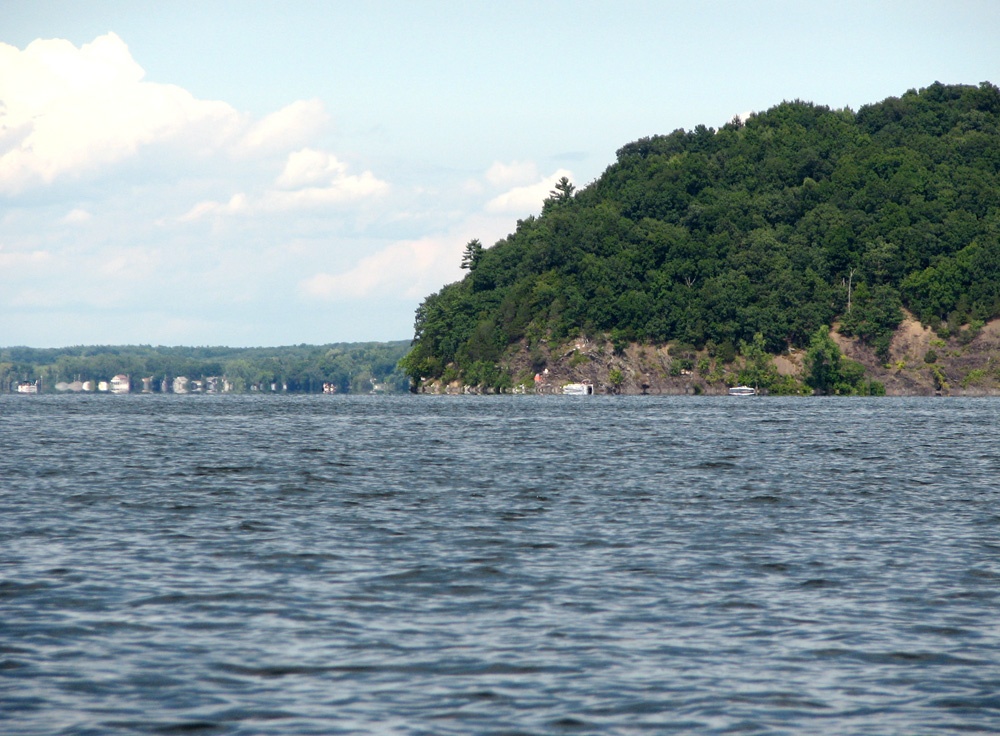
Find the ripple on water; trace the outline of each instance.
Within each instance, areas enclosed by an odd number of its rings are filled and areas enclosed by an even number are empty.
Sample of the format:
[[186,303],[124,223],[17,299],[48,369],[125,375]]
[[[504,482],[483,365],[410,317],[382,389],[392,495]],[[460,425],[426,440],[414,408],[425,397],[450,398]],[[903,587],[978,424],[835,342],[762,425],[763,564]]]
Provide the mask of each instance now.
[[[7,732],[289,734],[340,733],[911,733],[994,730],[1000,708],[1000,632],[995,625],[1000,559],[992,476],[997,464],[967,440],[998,424],[998,401],[760,399],[617,397],[570,403],[558,397],[215,397],[204,402],[157,396],[112,401],[66,396],[16,403],[0,395],[0,478],[0,676]],[[70,440],[80,437],[124,438],[118,456]]]

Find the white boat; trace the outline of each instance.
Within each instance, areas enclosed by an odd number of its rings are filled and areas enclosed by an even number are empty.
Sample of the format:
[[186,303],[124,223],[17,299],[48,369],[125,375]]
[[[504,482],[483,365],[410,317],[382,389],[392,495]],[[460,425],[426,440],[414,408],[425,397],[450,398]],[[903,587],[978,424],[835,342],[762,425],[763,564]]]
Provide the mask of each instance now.
[[758,393],[755,388],[747,386],[737,386],[729,388],[728,393],[731,396],[754,396]]
[[562,393],[565,395],[592,395],[594,392],[594,388],[592,384],[578,383],[570,383],[563,386]]

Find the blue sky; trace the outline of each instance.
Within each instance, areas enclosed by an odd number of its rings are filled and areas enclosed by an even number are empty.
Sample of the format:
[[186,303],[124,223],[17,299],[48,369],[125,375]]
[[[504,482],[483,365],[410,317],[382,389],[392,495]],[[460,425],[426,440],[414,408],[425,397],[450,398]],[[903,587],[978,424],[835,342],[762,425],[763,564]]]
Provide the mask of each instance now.
[[908,2],[487,2],[217,2],[59,2],[7,0],[0,9],[0,345],[61,346],[84,344],[274,345],[410,338],[415,308],[423,297],[459,277],[463,245],[474,236],[489,245],[513,230],[517,219],[537,213],[553,182],[564,174],[580,187],[598,178],[621,146],[634,139],[702,124],[717,128],[733,117],[795,98],[851,109],[933,83],[1000,82],[1000,3],[990,1]]

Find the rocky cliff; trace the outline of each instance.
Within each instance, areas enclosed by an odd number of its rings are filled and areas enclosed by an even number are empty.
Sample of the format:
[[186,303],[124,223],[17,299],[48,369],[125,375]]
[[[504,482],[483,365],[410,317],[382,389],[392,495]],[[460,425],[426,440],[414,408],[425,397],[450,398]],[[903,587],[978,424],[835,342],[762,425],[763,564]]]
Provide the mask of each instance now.
[[[590,383],[597,394],[688,394],[721,395],[737,382],[744,361],[739,355],[726,363],[725,356],[687,349],[682,346],[630,344],[614,346],[609,340],[580,338],[566,343],[543,343],[529,351],[524,344],[506,354],[505,366],[517,377],[513,391],[519,393],[559,394],[566,383]],[[844,356],[863,365],[867,377],[884,385],[887,395],[1000,395],[1000,320],[993,320],[976,331],[968,326],[944,339],[908,314],[893,336],[888,362],[880,361],[871,347],[839,333],[835,327],[830,333]],[[787,380],[786,387],[809,393],[804,386],[805,352],[793,350],[771,358],[776,371]],[[457,382],[429,381],[419,390],[429,393],[471,393],[480,391]]]

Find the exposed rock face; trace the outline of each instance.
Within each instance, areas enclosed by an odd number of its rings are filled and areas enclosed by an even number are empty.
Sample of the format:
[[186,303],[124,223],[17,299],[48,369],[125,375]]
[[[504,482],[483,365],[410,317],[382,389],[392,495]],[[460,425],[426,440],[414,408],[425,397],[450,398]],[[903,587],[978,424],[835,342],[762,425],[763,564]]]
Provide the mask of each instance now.
[[[596,393],[645,394],[725,394],[741,369],[740,357],[728,365],[705,351],[680,353],[676,347],[632,344],[616,349],[610,342],[579,339],[565,343],[541,343],[530,350],[523,344],[510,351],[506,364],[515,378],[515,392],[559,394],[567,383],[590,383]],[[891,342],[889,363],[880,361],[872,348],[835,330],[830,333],[845,356],[864,365],[866,376],[883,384],[888,395],[1000,395],[1000,319],[990,322],[974,335],[967,329],[945,341],[907,314]],[[805,351],[797,350],[772,358],[779,375],[803,378]],[[444,385],[438,382],[425,385],[421,390],[430,393],[478,393],[478,389],[456,382]]]
[[834,331],[832,335],[845,356],[857,361],[865,367],[866,375],[884,384],[888,395],[1000,395],[1000,319],[988,323],[974,335],[968,328],[946,340],[942,339],[928,327],[922,325],[908,314],[895,333],[890,348],[890,359],[888,363],[881,362],[871,348]]

